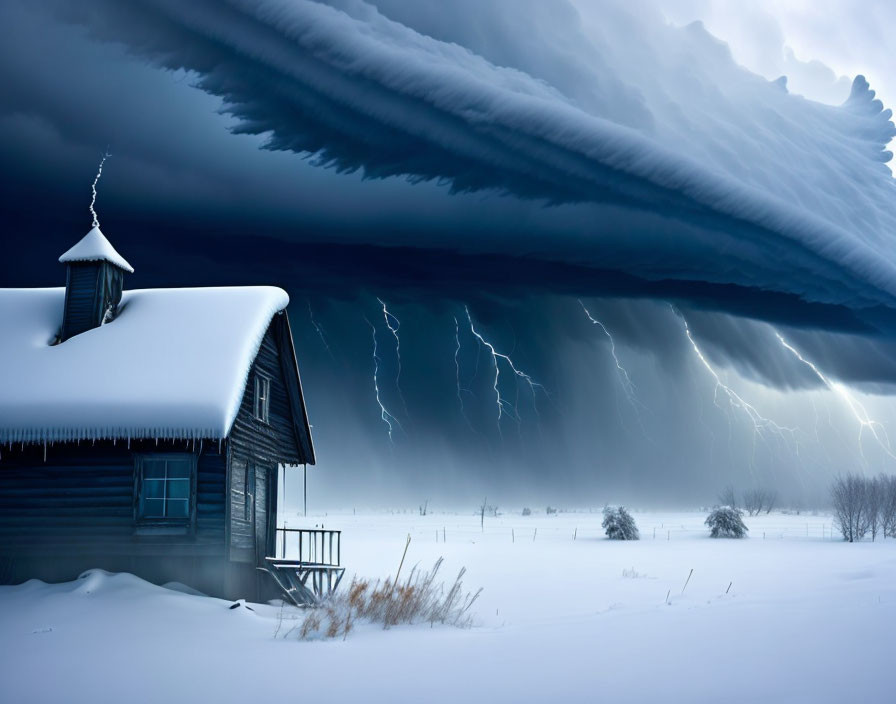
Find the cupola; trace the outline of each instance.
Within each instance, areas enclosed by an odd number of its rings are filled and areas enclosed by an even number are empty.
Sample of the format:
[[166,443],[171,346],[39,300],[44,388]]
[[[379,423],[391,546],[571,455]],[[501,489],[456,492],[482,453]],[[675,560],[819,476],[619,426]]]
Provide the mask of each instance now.
[[66,265],[67,272],[63,322],[60,342],[86,331],[100,326],[114,316],[121,298],[124,274],[133,272],[133,268],[114,248],[101,231],[97,224],[76,244],[62,255],[58,260]]

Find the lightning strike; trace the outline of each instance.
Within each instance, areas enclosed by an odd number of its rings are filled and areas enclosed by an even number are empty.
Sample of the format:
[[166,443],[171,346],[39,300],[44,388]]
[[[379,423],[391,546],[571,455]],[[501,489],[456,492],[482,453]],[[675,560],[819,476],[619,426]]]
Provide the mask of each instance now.
[[599,326],[608,339],[610,344],[610,351],[616,367],[618,376],[622,387],[629,401],[633,406],[637,407],[635,392],[635,388],[626,370],[622,365],[616,352],[615,342],[613,336],[602,322],[594,318],[580,298],[578,301],[589,320],[594,325]]
[[329,355],[333,357],[331,349],[328,343],[322,327],[316,322],[310,300],[307,300],[309,315],[311,323],[317,333]]
[[92,216],[92,228],[99,228],[99,222],[97,213],[95,209],[95,205],[97,194],[97,186],[102,174],[103,167],[107,159],[110,155],[108,149],[103,155],[99,165],[97,173],[91,187],[92,195],[89,207],[89,210]]
[[387,431],[390,443],[394,445],[393,433],[395,425],[402,430],[403,429],[398,419],[387,410],[381,399],[378,381],[379,367],[380,359],[378,355],[378,346],[375,327],[365,316],[364,319],[370,327],[372,332],[374,369],[373,378],[375,397],[381,411],[381,418],[387,427]]
[[396,342],[396,353],[397,367],[395,383],[398,394],[405,412],[406,417],[408,414],[407,406],[400,386],[401,364],[400,341],[399,335],[400,323],[397,317],[388,310],[385,302],[377,296],[377,300],[382,307],[383,315],[386,325],[394,337]]
[[853,397],[846,386],[841,383],[830,379],[824,375],[814,363],[807,359],[781,335],[778,331],[773,329],[781,344],[812,371],[825,386],[840,397],[859,424],[859,432],[858,443],[860,453],[864,461],[864,453],[862,447],[862,441],[864,433],[867,429],[881,448],[890,458],[896,460],[896,454],[893,453],[885,427],[878,421],[871,418],[863,404]]
[[500,392],[500,369],[499,360],[504,360],[515,376],[525,381],[529,387],[533,398],[533,408],[537,416],[539,416],[537,404],[537,390],[539,389],[546,393],[543,385],[533,380],[531,376],[516,367],[510,357],[497,351],[494,346],[483,337],[475,328],[469,309],[465,305],[465,311],[470,327],[471,332],[477,339],[480,344],[488,349],[492,357],[495,373],[493,386],[496,396],[498,430],[501,431],[500,422],[505,413],[519,424],[520,418],[516,406],[505,399]]
[[720,391],[728,400],[729,406],[743,411],[752,424],[754,433],[754,450],[756,436],[764,437],[763,431],[769,431],[785,440],[785,434],[793,438],[798,429],[780,425],[774,421],[762,415],[753,405],[749,403],[723,381],[707,359],[697,344],[692,334],[687,321],[683,314],[670,304],[671,309],[682,319],[686,335],[698,359],[707,370],[715,381],[714,398],[714,404],[721,409],[718,400]]
[[456,371],[456,381],[457,397],[461,414],[468,427],[473,431],[473,427],[466,414],[464,401],[462,396],[463,392],[472,393],[469,389],[463,388],[461,384],[460,373],[460,364],[459,357],[461,350],[461,346],[459,328],[459,323],[456,316],[454,317],[455,329],[455,340],[456,344],[454,356]]

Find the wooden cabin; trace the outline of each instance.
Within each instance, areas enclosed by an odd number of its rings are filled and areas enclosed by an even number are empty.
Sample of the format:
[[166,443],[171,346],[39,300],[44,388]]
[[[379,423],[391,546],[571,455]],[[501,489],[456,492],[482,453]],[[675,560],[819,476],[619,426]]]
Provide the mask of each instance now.
[[133,269],[96,227],[60,258],[67,272],[65,289],[0,289],[0,583],[16,583],[32,578],[54,581],[72,580],[91,567],[130,572],[156,583],[181,582],[218,597],[259,599],[277,595],[277,582],[266,569],[275,551],[279,468],[314,463],[315,457],[288,316],[288,294],[275,287],[245,287],[123,290],[124,279]]

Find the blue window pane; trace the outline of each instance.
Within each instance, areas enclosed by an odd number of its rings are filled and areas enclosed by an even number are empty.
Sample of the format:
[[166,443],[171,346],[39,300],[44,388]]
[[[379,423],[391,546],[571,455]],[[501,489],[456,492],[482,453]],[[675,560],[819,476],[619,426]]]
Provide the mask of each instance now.
[[143,473],[144,479],[150,478],[165,479],[165,460],[150,460],[148,459],[143,461]]
[[161,499],[145,499],[144,504],[144,517],[163,517],[164,515],[165,501]]
[[186,518],[189,516],[188,505],[188,501],[179,499],[167,500],[167,516],[173,518]]
[[191,475],[191,462],[188,460],[167,460],[167,477],[170,479],[176,478],[183,479],[189,479]]
[[144,497],[148,499],[159,499],[164,498],[165,481],[158,479],[146,479],[144,482]]
[[190,483],[189,479],[176,479],[167,481],[167,497],[174,499],[189,499]]

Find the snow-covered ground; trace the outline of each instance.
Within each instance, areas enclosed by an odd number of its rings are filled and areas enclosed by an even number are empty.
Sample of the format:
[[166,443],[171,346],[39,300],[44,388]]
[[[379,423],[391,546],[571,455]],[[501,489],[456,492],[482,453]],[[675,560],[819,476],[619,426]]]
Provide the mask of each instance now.
[[410,513],[287,517],[291,526],[320,524],[343,529],[343,561],[352,572],[373,578],[395,572],[408,534],[412,537],[406,564],[429,568],[442,555],[446,581],[466,565],[465,587],[485,589],[475,607],[477,625],[468,631],[450,627],[358,627],[346,640],[305,642],[275,637],[280,610],[268,605],[229,609],[231,603],[153,586],[131,576],[93,573],[73,583],[51,585],[35,582],[0,589],[0,700],[9,702],[244,701],[319,699],[330,701],[522,702],[551,700],[630,702],[893,702],[892,660],[896,638],[896,539],[849,545],[830,537],[830,517],[773,515],[747,519],[751,537],[743,541],[708,539],[699,513],[637,513],[641,542],[610,542],[601,537],[599,512],[487,516],[483,533],[478,516]]

